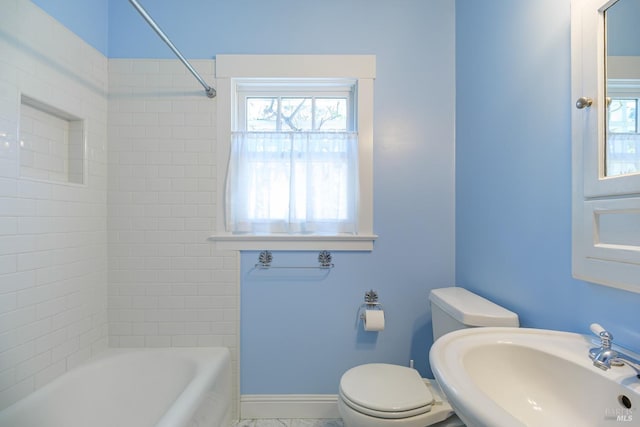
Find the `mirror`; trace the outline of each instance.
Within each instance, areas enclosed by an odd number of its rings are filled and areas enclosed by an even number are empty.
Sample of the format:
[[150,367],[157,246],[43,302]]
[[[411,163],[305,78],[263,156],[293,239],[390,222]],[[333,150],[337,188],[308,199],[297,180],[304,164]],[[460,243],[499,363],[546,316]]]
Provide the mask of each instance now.
[[605,23],[605,71],[606,109],[605,120],[604,169],[605,178],[625,175],[640,174],[640,124],[638,114],[640,103],[640,26],[637,22],[640,18],[640,0],[617,0],[604,11]]

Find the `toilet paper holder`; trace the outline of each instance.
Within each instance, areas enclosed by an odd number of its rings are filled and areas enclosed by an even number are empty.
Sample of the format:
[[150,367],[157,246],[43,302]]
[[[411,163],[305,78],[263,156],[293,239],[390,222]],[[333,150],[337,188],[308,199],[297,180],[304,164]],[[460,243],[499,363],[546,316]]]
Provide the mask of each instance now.
[[378,302],[378,296],[377,292],[373,290],[370,290],[365,293],[364,299],[364,303],[359,307],[358,314],[357,318],[364,320],[365,314],[363,310],[369,310],[374,309],[383,310],[382,304]]

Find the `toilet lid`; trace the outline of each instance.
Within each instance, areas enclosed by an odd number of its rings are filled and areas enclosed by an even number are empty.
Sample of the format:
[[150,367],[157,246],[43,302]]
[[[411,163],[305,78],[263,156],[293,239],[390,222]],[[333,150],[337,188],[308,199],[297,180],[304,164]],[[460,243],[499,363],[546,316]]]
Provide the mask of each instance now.
[[433,396],[418,372],[413,369],[397,365],[385,364],[365,364],[353,368],[344,373],[340,382],[340,392],[344,397],[358,406],[376,411],[398,413],[409,412],[425,412],[429,410],[433,400]]

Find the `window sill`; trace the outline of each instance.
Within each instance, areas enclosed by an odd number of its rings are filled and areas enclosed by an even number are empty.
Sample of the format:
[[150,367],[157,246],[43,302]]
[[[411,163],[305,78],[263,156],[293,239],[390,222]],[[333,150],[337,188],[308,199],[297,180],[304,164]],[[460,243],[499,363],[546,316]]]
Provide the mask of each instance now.
[[235,235],[213,235],[208,238],[209,241],[214,242],[217,250],[315,250],[352,251],[372,251],[377,235],[355,235],[333,236],[313,235],[297,236],[289,235],[285,236]]

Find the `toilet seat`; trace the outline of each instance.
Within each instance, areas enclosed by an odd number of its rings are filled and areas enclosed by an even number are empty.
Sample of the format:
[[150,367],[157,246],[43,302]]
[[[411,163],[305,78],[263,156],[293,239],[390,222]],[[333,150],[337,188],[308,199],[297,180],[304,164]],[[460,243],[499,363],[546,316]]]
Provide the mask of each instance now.
[[433,395],[416,370],[402,366],[379,363],[356,366],[344,373],[340,382],[340,395],[344,403],[360,413],[379,418],[388,419],[402,419],[427,413],[431,410],[434,399]]

